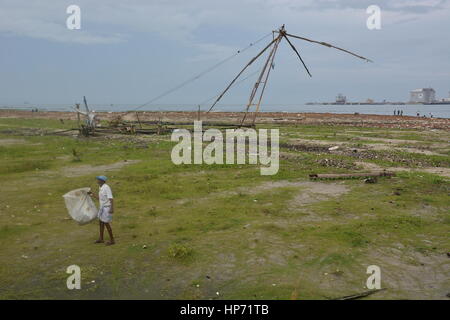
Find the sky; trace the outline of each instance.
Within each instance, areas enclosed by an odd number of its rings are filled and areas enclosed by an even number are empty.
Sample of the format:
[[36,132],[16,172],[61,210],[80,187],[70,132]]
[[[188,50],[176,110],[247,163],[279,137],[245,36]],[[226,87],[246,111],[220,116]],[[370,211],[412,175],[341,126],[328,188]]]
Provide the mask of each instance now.
[[[291,40],[301,54],[312,74],[312,79],[307,75],[297,57],[285,41],[280,44],[262,104],[273,105],[294,105],[314,101],[333,101],[338,93],[343,93],[352,101],[364,101],[369,98],[379,101],[408,101],[410,89],[433,87],[438,98],[448,98],[450,89],[450,0],[223,0],[130,0],[126,1],[110,0],[0,0],[0,105],[70,105],[81,101],[84,95],[91,104],[139,106],[208,69],[258,40],[264,38],[219,67],[181,88],[157,100],[149,106],[180,105],[207,108],[213,101],[204,102],[220,93],[247,62],[272,39],[271,30],[277,30],[283,23],[289,33],[331,43],[355,52],[374,61],[369,63],[333,49],[295,39]],[[263,59],[258,59],[243,76],[254,75],[230,89],[221,102],[225,105],[245,106]],[[76,30],[67,29],[66,21],[70,14],[66,12],[68,5],[78,5],[81,10],[81,28]],[[370,15],[365,11],[372,4],[381,8],[381,30],[369,30],[366,23]]]

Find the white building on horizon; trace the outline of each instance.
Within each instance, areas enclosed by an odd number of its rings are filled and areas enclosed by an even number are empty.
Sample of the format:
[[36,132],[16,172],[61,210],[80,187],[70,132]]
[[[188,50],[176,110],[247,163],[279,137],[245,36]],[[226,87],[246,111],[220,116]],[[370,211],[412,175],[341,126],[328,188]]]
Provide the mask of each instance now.
[[449,97],[447,98],[442,99],[443,102],[450,102],[450,90],[449,93]]
[[411,90],[410,95],[410,102],[413,103],[430,103],[435,102],[435,90],[432,88],[423,88],[419,89]]

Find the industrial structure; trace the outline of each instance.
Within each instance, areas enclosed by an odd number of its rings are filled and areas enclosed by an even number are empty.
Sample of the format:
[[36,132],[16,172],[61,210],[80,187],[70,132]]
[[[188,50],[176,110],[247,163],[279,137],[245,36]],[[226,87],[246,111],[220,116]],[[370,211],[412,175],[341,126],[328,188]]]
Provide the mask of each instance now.
[[337,95],[335,102],[336,100],[336,104],[340,104],[342,105],[346,104],[347,100],[346,96],[342,95],[343,94],[338,94],[338,97]]
[[432,88],[423,88],[419,89],[411,90],[410,95],[410,103],[423,103],[428,104],[432,103],[436,101],[435,94],[435,90]]

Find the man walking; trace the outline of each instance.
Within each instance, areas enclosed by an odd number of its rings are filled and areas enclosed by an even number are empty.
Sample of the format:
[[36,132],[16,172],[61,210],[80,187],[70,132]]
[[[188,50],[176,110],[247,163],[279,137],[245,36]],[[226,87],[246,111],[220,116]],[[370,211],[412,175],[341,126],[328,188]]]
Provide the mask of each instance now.
[[94,242],[97,243],[104,243],[103,235],[105,226],[108,232],[110,239],[105,245],[112,245],[116,243],[113,236],[112,229],[110,223],[112,220],[112,215],[114,212],[114,205],[112,192],[110,187],[106,184],[107,178],[106,176],[97,176],[96,179],[99,186],[99,192],[98,197],[91,192],[89,192],[89,195],[99,200],[100,206],[98,214],[99,222],[100,234],[99,239]]

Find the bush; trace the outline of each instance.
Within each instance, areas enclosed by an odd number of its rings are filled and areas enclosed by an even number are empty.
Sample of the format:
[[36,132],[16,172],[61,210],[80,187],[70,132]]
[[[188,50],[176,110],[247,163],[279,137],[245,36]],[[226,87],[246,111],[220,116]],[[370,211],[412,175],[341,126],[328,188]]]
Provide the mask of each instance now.
[[180,244],[174,243],[176,244],[172,244],[168,249],[168,252],[169,256],[175,258],[180,259],[184,259],[192,255],[193,251],[192,249],[187,247]]

